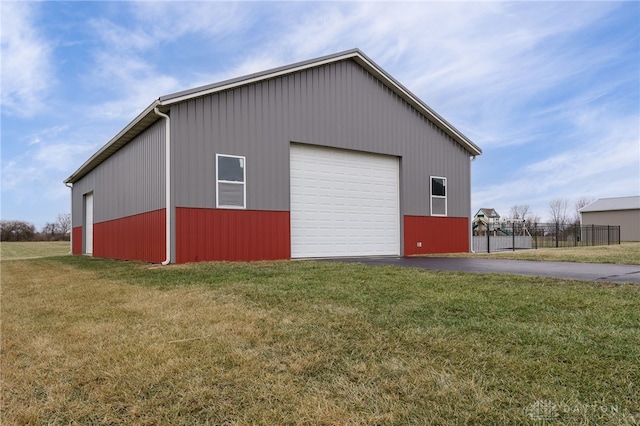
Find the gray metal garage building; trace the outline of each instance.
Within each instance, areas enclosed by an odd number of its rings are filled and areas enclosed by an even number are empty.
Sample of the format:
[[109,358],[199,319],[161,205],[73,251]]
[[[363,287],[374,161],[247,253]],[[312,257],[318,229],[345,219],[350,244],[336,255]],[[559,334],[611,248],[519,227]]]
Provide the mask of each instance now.
[[599,199],[580,209],[582,225],[613,225],[620,226],[620,241],[640,241],[640,196],[630,196],[628,197],[623,197],[605,198]]
[[165,263],[211,260],[243,260],[372,255],[406,255],[470,250],[470,158],[480,155],[482,150],[361,52],[356,49],[158,98],[64,182],[72,184],[73,253]]

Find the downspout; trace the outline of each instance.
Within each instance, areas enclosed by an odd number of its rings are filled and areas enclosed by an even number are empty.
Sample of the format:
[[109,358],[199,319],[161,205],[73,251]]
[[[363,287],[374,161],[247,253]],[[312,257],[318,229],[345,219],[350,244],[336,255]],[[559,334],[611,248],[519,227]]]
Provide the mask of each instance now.
[[[469,232],[469,243],[470,251],[471,253],[475,253],[473,246],[473,211],[470,211],[469,214],[470,214],[470,218],[469,223],[470,223]],[[474,154],[470,159],[470,176],[471,174],[471,163],[472,163],[476,160],[476,156]],[[470,206],[471,204],[471,190],[470,192]]]
[[171,263],[171,204],[171,171],[170,167],[171,163],[171,159],[170,154],[171,150],[170,137],[170,116],[159,111],[158,107],[154,107],[154,113],[157,115],[165,119],[165,179],[166,215],[165,233],[166,255],[166,259],[161,264],[166,266]]
[[[72,191],[71,192],[71,197],[70,222],[70,249],[69,254],[73,254],[73,191]],[[73,187],[73,184],[69,184],[68,182],[65,182],[65,186],[71,189],[71,191]]]

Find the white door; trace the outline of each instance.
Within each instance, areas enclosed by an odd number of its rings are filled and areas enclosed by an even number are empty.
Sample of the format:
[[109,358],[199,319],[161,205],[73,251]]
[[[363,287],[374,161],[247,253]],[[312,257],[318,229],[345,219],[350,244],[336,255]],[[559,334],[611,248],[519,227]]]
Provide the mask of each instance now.
[[400,255],[399,192],[399,159],[395,157],[320,147],[292,144],[290,151],[290,178],[291,258],[387,255]]
[[84,220],[84,249],[85,247],[84,254],[92,255],[93,251],[93,193],[89,193],[84,195],[84,211],[85,215]]

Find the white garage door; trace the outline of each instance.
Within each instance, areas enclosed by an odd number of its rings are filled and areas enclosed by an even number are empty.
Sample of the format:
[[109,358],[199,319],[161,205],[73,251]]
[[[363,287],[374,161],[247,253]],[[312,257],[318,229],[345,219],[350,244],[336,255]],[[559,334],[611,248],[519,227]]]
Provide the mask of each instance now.
[[400,255],[399,194],[399,163],[396,157],[293,144],[290,152],[291,258],[384,255]]

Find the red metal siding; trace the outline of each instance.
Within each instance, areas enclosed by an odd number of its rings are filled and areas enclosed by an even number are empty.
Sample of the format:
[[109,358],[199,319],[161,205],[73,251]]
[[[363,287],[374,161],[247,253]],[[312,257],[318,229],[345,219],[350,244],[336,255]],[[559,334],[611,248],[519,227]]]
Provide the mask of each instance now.
[[[407,256],[420,254],[465,252],[469,252],[469,225],[468,218],[452,217],[404,216],[404,255]],[[418,247],[418,243],[421,243],[421,247]]]
[[290,259],[290,215],[288,211],[262,211],[194,208],[176,208],[176,263],[204,261],[241,261]]
[[165,249],[166,245],[165,236],[165,208],[149,212],[94,224],[93,247],[93,256],[98,257],[143,261],[155,263],[159,263],[165,260],[166,254]]
[[72,254],[77,255],[82,255],[83,239],[83,230],[82,226],[72,228]]

